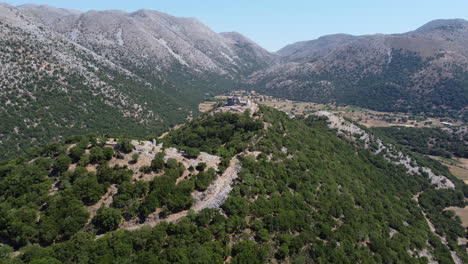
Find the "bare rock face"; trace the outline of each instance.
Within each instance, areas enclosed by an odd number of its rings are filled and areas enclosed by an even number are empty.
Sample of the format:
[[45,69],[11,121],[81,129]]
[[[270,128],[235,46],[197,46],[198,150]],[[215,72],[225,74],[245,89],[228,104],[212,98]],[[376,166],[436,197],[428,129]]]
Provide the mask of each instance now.
[[338,134],[342,135],[351,140],[358,142],[362,142],[364,147],[370,150],[375,154],[382,154],[387,161],[404,167],[409,175],[421,175],[424,173],[429,179],[435,188],[440,189],[455,189],[455,184],[446,177],[442,175],[437,175],[429,168],[420,165],[409,156],[399,151],[391,144],[385,144],[378,138],[377,138],[363,129],[339,116],[326,111],[317,111],[314,115],[328,118],[328,126],[331,128],[336,129]]
[[[127,63],[149,66],[153,65],[152,70],[166,71],[178,67],[190,72],[201,73],[213,73],[223,75],[234,75],[243,72],[251,72],[269,64],[274,56],[254,43],[239,34],[236,42],[225,35],[216,33],[195,18],[182,18],[151,10],[141,10],[131,13],[120,11],[91,11],[83,13],[43,6],[27,5],[18,8],[24,13],[36,21],[101,55],[109,58],[114,61],[122,61],[124,56]],[[247,46],[239,48],[239,43]],[[254,57],[254,62],[250,59]]]
[[[0,119],[4,120],[0,132],[1,143],[9,142],[0,146],[3,153],[13,153],[28,149],[37,144],[43,144],[59,137],[92,131],[117,131],[122,129],[142,127],[164,127],[167,120],[167,114],[176,114],[171,117],[183,120],[189,111],[160,89],[117,63],[89,49],[70,40],[63,35],[49,29],[45,26],[34,21],[17,8],[4,4],[0,4]],[[80,13],[72,11],[59,9],[40,8],[38,12],[50,19],[61,17],[63,12],[67,17],[77,17]],[[164,107],[161,101],[168,103],[171,107]],[[103,125],[107,127],[103,130]]]
[[0,129],[0,142],[9,142],[7,152],[12,153],[67,135],[92,132],[129,134],[136,136],[166,130],[171,124],[182,123],[205,97],[228,89],[240,81],[242,76],[270,65],[275,56],[239,34],[235,36],[218,34],[196,19],[176,17],[152,10],[141,10],[131,13],[116,10],[83,12],[46,6],[26,5],[16,7],[0,3],[0,111],[0,120],[7,120],[6,125]]

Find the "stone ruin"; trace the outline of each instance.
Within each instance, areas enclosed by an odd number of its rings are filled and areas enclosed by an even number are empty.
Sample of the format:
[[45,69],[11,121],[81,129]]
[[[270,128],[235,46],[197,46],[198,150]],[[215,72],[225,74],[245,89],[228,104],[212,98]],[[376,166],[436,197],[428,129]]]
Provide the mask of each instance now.
[[252,105],[252,103],[249,98],[245,101],[240,97],[229,97],[225,106],[248,106]]

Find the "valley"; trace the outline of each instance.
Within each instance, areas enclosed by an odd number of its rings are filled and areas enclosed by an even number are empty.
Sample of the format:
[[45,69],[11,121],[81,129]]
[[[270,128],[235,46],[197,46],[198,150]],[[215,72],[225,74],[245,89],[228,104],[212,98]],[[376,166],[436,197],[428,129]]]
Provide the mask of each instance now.
[[322,110],[328,111],[350,119],[360,124],[369,128],[376,127],[390,127],[394,126],[411,127],[433,127],[440,128],[450,126],[462,126],[466,124],[464,121],[451,118],[441,118],[418,116],[403,113],[391,112],[381,112],[368,109],[350,106],[337,106],[333,104],[321,104],[310,102],[296,101],[262,94],[252,91],[239,90],[216,96],[212,99],[200,103],[198,108],[200,112],[208,112],[220,102],[225,102],[228,97],[238,97],[245,101],[249,100],[284,111],[293,116],[306,116],[311,113]]
[[433,20],[411,31],[396,34],[330,35],[290,44],[273,53],[238,32],[217,32],[195,17],[180,17],[150,9],[112,10],[77,10],[30,4],[15,6],[0,2],[0,264],[121,263],[205,263],[255,264],[358,263],[467,264],[468,187],[468,21],[461,19]]

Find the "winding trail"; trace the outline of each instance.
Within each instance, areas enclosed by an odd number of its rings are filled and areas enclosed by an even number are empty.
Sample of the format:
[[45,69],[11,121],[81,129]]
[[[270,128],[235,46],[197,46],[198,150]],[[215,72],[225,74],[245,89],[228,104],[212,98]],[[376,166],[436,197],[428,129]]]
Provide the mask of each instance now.
[[[231,160],[229,166],[221,176],[217,177],[204,193],[196,192],[192,193],[192,195],[195,200],[195,204],[189,209],[198,212],[206,208],[219,208],[223,202],[227,199],[228,195],[232,189],[231,185],[236,178],[237,178],[241,168],[239,165],[239,161],[236,154]],[[126,222],[121,225],[121,229],[132,230],[140,229],[145,226],[153,227],[159,223],[164,221],[167,222],[174,223],[178,221],[183,217],[187,216],[189,210],[185,210],[180,212],[168,215],[168,216],[162,219],[158,217],[158,211],[157,211],[149,216],[144,223],[137,223],[133,221]]]
[[96,214],[99,209],[100,209],[102,205],[105,205],[105,207],[109,207],[113,200],[113,196],[117,194],[118,190],[117,186],[116,184],[112,184],[108,189],[107,191],[96,204],[92,205],[87,208],[89,213],[88,224],[90,223]]
[[438,237],[441,241],[447,248],[450,252],[451,256],[452,259],[455,264],[463,264],[462,260],[459,258],[456,252],[451,250],[448,244],[448,242],[446,238],[440,235],[436,232],[436,228],[427,216],[427,215],[421,207],[419,203],[419,197],[421,193],[417,193],[413,198],[417,203],[417,204],[421,211],[432,233]]

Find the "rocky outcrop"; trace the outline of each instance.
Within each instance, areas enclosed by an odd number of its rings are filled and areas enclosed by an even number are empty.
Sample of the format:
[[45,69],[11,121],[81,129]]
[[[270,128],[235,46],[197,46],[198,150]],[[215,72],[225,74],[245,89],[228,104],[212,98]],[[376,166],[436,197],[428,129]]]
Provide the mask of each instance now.
[[269,66],[275,56],[240,34],[231,32],[219,34],[213,31],[197,19],[172,16],[164,13],[152,10],[139,10],[131,13],[115,10],[82,12],[45,6],[26,5],[18,7],[23,13],[29,16],[35,21],[65,36],[69,39],[99,54],[117,62],[129,62],[135,65],[144,65],[154,71],[164,72],[176,67],[183,71],[195,73],[213,73],[223,75],[233,75],[243,73],[250,73],[263,67]]
[[313,114],[320,117],[327,117],[328,121],[327,123],[330,128],[337,130],[338,135],[342,135],[351,140],[362,143],[365,148],[370,150],[375,154],[381,154],[388,161],[401,166],[404,167],[409,175],[419,175],[426,174],[432,184],[438,189],[454,189],[455,187],[454,183],[445,176],[436,174],[429,168],[420,165],[409,156],[396,149],[396,147],[391,144],[384,144],[381,139],[378,138],[351,122],[346,120],[342,117],[336,115],[326,111],[319,111]]

